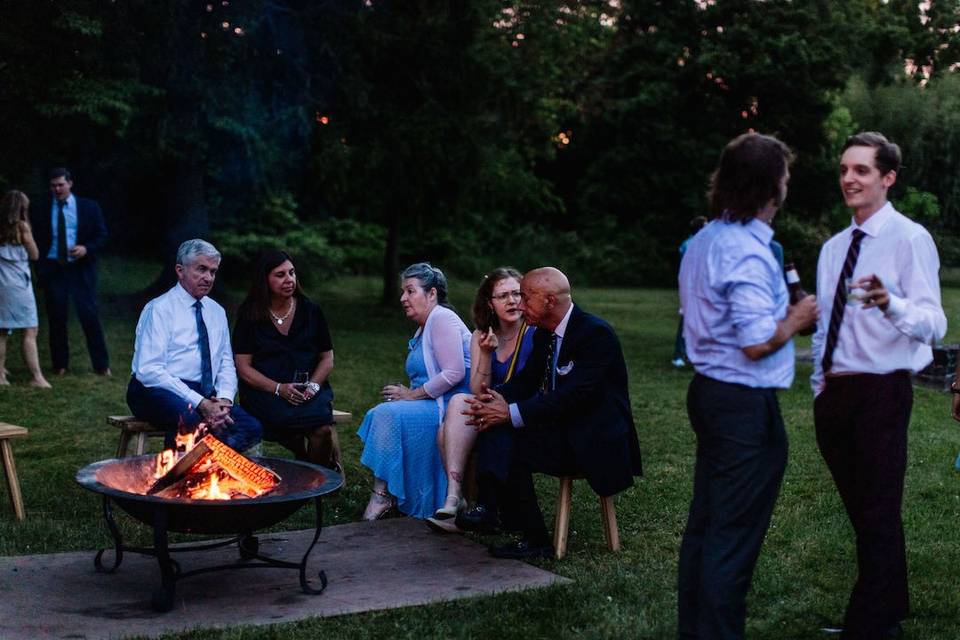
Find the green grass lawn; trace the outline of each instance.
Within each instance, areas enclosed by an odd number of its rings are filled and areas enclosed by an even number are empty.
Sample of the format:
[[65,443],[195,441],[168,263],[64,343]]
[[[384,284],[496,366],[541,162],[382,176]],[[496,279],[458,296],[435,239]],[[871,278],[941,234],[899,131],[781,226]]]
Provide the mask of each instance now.
[[[540,566],[576,580],[572,585],[429,606],[266,627],[195,631],[170,638],[319,638],[674,638],[677,552],[691,490],[694,443],[683,404],[691,371],[676,371],[670,364],[676,321],[676,293],[668,290],[574,289],[574,299],[586,309],[609,320],[619,333],[629,366],[634,415],[644,456],[645,477],[615,503],[624,550],[617,554],[606,552],[597,502],[584,483],[576,483],[568,557],[561,562],[543,561]],[[16,524],[6,495],[0,502],[0,555],[95,549],[109,542],[97,497],[79,488],[72,477],[86,463],[113,456],[119,435],[103,422],[107,414],[128,413],[124,397],[139,307],[130,294],[153,278],[156,265],[113,259],[102,264],[103,310],[114,376],[106,381],[92,374],[78,326],[71,326],[72,376],[53,380],[53,391],[32,390],[20,384],[0,389],[0,420],[29,427],[30,437],[15,441],[14,448],[27,511],[26,522]],[[748,638],[817,638],[820,625],[840,619],[855,573],[852,532],[814,440],[808,364],[799,365],[794,387],[780,396],[792,448],[785,480],[749,597]],[[958,636],[960,549],[960,475],[952,466],[960,447],[960,430],[949,416],[949,396],[918,387],[913,410],[905,502],[905,518],[913,615],[905,626],[909,639],[952,639]],[[401,374],[406,342],[414,328],[396,308],[378,308],[379,284],[374,279],[348,278],[322,284],[307,275],[307,289],[327,313],[336,347],[335,406],[359,416],[377,401],[380,384]],[[350,486],[325,504],[327,524],[357,521],[368,496],[369,472],[358,464],[360,449],[354,426],[340,430]],[[557,480],[542,477],[538,486],[548,523],[552,521]],[[469,312],[473,283],[454,283],[451,298],[461,313]],[[8,364],[15,382],[27,378],[13,341]],[[308,509],[283,524],[288,528],[309,528],[313,521]],[[960,288],[944,290],[945,308],[955,312],[960,306]],[[127,535],[143,537],[143,527],[124,521]],[[47,364],[46,327],[41,327],[41,358]],[[955,327],[948,338],[955,341],[960,335]]]

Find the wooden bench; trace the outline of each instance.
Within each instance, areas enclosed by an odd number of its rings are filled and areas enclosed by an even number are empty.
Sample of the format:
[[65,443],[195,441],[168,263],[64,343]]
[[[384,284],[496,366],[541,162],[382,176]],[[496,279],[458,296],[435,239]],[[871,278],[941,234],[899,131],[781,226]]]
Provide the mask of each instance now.
[[[559,480],[559,491],[557,501],[554,534],[554,545],[556,558],[561,559],[565,556],[567,548],[569,524],[572,499],[572,485],[574,480],[583,478],[580,476],[561,476]],[[620,542],[613,496],[603,497],[598,497],[601,509],[601,515],[604,528],[604,535],[609,549],[614,552],[620,550]]]
[[[136,438],[135,455],[142,455],[146,452],[147,438],[152,437],[165,437],[165,431],[147,422],[130,415],[106,416],[107,423],[120,429],[120,439],[117,451],[117,457],[121,458],[126,456],[131,439]],[[337,410],[333,410],[334,423],[339,424],[353,418],[351,413]],[[339,453],[339,443],[336,444]]]
[[9,493],[14,509],[16,519],[20,521],[25,520],[25,512],[17,474],[10,439],[17,437],[22,437],[28,435],[28,429],[7,423],[0,422],[0,447]]

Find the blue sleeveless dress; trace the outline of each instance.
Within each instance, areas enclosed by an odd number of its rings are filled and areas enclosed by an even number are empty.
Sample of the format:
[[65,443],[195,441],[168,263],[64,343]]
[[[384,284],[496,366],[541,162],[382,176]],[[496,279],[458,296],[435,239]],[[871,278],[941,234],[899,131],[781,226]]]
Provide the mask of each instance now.
[[[513,445],[514,427],[507,425],[500,425],[479,434],[474,446],[477,458],[476,465],[476,472],[478,477],[484,474],[492,474],[503,483],[506,479]],[[522,340],[515,368],[514,375],[520,372],[524,367],[533,349],[533,338],[536,327],[528,326]],[[491,364],[491,379],[494,386],[504,383],[509,370],[511,357],[505,362],[500,362],[494,353]]]
[[[431,516],[444,504],[447,490],[447,478],[436,443],[439,421],[437,400],[428,398],[421,400],[405,400],[380,403],[366,413],[357,433],[365,445],[361,457],[361,463],[370,468],[374,476],[386,481],[389,492],[397,498],[398,510],[409,516],[424,519]],[[420,334],[409,342],[409,351],[405,367],[412,389],[421,386],[428,380]],[[444,404],[456,393],[469,391],[469,373],[462,382],[444,395]],[[465,352],[465,362],[469,372],[469,352]]]

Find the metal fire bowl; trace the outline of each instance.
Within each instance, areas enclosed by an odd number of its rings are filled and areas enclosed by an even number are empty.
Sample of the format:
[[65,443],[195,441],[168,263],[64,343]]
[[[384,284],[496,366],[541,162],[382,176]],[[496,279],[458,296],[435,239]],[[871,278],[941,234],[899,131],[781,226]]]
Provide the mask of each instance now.
[[343,481],[341,475],[327,468],[300,461],[277,458],[251,458],[257,463],[271,469],[281,477],[281,484],[267,495],[255,498],[241,498],[230,500],[205,500],[175,499],[146,495],[147,488],[153,483],[154,454],[135,457],[103,460],[83,467],[76,473],[76,480],[84,488],[108,497],[134,518],[152,527],[161,527],[174,532],[202,534],[230,534],[252,532],[275,524],[287,518],[313,498],[334,492],[340,488]]

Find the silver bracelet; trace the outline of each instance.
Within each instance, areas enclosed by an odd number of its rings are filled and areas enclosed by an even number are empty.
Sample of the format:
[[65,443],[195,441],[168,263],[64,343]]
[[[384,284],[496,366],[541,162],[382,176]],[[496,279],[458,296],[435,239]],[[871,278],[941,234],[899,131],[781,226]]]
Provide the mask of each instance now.
[[277,383],[275,390],[275,395],[279,397],[279,391],[281,384],[279,383]]

